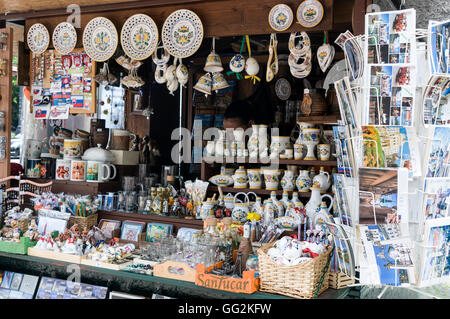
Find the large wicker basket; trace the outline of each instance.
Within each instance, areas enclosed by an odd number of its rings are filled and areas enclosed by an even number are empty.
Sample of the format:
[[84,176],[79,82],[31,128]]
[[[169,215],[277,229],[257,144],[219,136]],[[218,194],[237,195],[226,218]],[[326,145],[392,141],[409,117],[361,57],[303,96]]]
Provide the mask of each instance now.
[[80,230],[82,230],[86,227],[88,230],[93,226],[97,225],[98,216],[97,212],[86,217],[78,216],[71,216],[68,222],[68,224],[67,228],[71,227],[75,224],[77,224]]
[[260,291],[284,295],[296,298],[307,299],[313,298],[319,287],[318,295],[328,289],[329,283],[329,272],[328,268],[321,283],[321,279],[327,265],[329,257],[332,251],[332,247],[328,247],[326,251],[317,257],[295,266],[281,266],[277,264],[267,255],[267,251],[275,244],[271,243],[264,246],[257,251],[259,263],[259,271],[261,280]]

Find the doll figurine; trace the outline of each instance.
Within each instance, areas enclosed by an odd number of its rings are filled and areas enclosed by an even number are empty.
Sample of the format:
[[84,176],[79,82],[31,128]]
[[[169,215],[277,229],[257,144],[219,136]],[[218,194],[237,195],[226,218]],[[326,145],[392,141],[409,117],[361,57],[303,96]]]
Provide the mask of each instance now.
[[139,151],[140,141],[140,139],[138,135],[136,134],[133,135],[132,144],[132,148],[131,146],[130,151]]
[[142,164],[148,164],[150,159],[151,150],[150,140],[149,136],[144,136],[141,141],[140,146],[139,163]]

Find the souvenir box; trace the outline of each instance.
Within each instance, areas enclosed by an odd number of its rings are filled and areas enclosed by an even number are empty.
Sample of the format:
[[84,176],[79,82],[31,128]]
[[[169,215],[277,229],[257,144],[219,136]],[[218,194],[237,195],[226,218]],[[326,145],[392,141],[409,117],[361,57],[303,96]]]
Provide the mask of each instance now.
[[139,152],[137,151],[132,151],[114,150],[110,150],[113,154],[115,158],[114,164],[117,165],[138,165],[139,163]]
[[255,271],[243,271],[243,278],[235,278],[228,276],[220,276],[208,274],[209,270],[210,269],[206,269],[204,265],[200,264],[197,268],[195,280],[195,284],[198,286],[220,290],[228,291],[236,293],[242,293],[251,294],[259,290],[259,278],[255,278]]
[[81,257],[83,256],[77,255],[58,252],[57,252],[45,249],[40,249],[35,247],[32,247],[28,248],[28,255],[38,257],[56,260],[65,262],[69,263],[73,263],[80,264],[81,262]]
[[21,254],[26,255],[28,251],[29,247],[33,247],[37,243],[35,242],[31,242],[29,237],[21,237],[19,242],[0,241],[0,251],[3,252],[15,254]]

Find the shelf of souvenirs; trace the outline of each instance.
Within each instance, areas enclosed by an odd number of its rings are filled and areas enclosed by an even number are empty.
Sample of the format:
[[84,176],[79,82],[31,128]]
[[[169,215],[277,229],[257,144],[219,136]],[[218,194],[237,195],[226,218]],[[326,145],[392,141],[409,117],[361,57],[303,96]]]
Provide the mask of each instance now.
[[[276,190],[260,189],[245,188],[241,188],[227,187],[221,186],[221,189],[223,193],[234,193],[243,192],[245,193],[252,192],[258,195],[271,195],[272,192],[275,192],[277,196],[282,196],[284,191],[280,189]],[[298,192],[297,190],[293,190],[293,191],[287,191],[290,197],[294,191],[295,191],[297,192],[299,197],[302,198],[310,198],[311,196],[311,192]],[[213,185],[209,185],[208,188],[208,192],[219,192],[218,186]],[[327,192],[327,194],[332,194],[328,192]]]
[[[275,164],[276,160],[271,161],[267,160],[262,161],[259,159],[250,158],[220,157],[203,157],[202,161],[208,164],[230,164],[234,163],[241,164],[255,164],[268,165]],[[284,159],[278,159],[278,164],[283,165],[313,166],[326,166],[333,167],[337,166],[337,160],[320,161],[322,160],[306,160]]]
[[317,116],[302,116],[297,118],[297,122],[305,122],[315,124],[332,124],[337,125],[339,120],[341,120],[341,118],[340,114],[331,114],[333,115]]
[[145,214],[134,212],[115,211],[99,210],[98,213],[98,220],[103,219],[110,219],[123,221],[128,220],[140,221],[148,223],[148,222],[167,223],[175,225],[175,229],[182,227],[187,227],[201,229],[203,226],[203,220],[195,219],[190,216],[188,218],[179,216],[169,216],[154,214]]

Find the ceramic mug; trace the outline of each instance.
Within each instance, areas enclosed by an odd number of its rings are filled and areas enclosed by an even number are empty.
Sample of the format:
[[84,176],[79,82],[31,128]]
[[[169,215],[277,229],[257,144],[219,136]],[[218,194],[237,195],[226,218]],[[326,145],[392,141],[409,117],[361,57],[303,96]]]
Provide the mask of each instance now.
[[86,179],[86,164],[87,162],[83,160],[71,160],[70,173],[70,180],[73,181],[85,181]]
[[249,186],[250,189],[261,189],[262,187],[262,174],[260,169],[248,169],[247,171]]
[[28,139],[27,142],[27,144],[26,155],[28,159],[39,159],[41,155],[42,151],[42,145],[43,145],[42,141],[32,139]]
[[97,161],[87,161],[86,178],[86,182],[105,182],[114,178],[115,178],[117,172],[116,167],[112,164],[108,164],[103,162]]
[[328,161],[330,158],[330,144],[321,144],[317,145],[317,151],[318,159],[322,161]]
[[56,177],[55,175],[56,180],[69,180],[70,178],[70,174],[71,160],[67,159],[57,159],[56,162]]
[[281,170],[269,169],[265,169],[263,170],[264,174],[264,178],[266,187],[266,190],[278,190],[278,186],[280,179]]
[[64,148],[63,155],[64,153],[64,158],[80,158],[83,153],[83,141],[81,140],[69,139],[65,139],[64,142]]
[[41,176],[41,160],[39,159],[27,159],[27,172],[26,176],[29,178],[40,178]]

